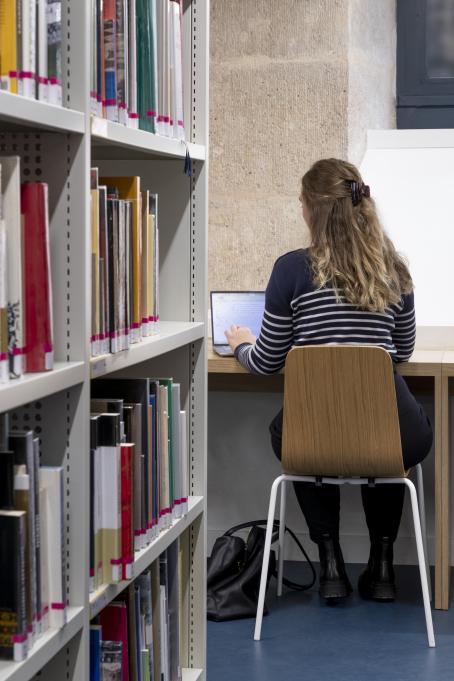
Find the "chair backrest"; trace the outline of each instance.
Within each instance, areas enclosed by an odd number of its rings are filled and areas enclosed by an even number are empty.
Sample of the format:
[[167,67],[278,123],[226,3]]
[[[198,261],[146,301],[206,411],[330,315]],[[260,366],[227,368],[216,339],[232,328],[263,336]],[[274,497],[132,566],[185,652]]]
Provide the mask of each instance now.
[[290,474],[335,476],[398,477],[405,474],[403,464],[392,360],[386,351],[377,347],[337,345],[297,347],[291,350],[286,358],[285,373],[282,462],[283,471]]

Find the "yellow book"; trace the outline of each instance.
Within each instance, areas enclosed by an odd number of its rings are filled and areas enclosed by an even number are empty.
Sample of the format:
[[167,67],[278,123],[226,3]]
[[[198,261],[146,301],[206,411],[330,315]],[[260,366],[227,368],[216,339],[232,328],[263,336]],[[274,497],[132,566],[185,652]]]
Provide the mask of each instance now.
[[16,21],[16,0],[0,0],[0,89],[15,93],[17,93],[17,44]]
[[140,177],[136,176],[125,176],[121,177],[106,177],[100,178],[100,184],[118,188],[120,199],[132,201],[132,220],[133,224],[132,233],[132,285],[133,289],[132,304],[131,342],[136,342],[140,340],[142,319],[141,302],[142,255],[142,215],[140,181]]

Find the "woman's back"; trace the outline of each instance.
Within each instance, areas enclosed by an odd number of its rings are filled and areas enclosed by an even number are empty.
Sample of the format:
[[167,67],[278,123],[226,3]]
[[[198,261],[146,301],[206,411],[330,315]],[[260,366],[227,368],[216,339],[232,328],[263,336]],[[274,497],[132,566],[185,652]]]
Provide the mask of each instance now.
[[299,249],[281,256],[276,262],[266,292],[266,305],[261,333],[254,346],[246,345],[238,348],[236,354],[241,363],[254,373],[269,374],[280,370],[291,347],[295,345],[348,344],[372,345],[382,347],[390,353],[394,361],[400,362],[408,360],[413,351],[415,338],[415,318],[413,293],[403,295],[400,302],[392,304],[382,312],[360,309],[329,285],[320,288],[315,282],[308,250]]

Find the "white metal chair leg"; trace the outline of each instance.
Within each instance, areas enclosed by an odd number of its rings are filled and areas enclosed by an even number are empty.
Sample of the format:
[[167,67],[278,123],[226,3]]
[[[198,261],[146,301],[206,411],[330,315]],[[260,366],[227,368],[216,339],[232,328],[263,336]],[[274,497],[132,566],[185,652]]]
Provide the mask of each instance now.
[[435,642],[431,609],[425,559],[424,552],[419,511],[417,493],[414,485],[407,477],[403,481],[408,487],[410,494],[413,517],[418,558],[421,582],[426,622],[428,642],[430,647],[435,647]]
[[432,602],[432,592],[431,577],[429,559],[427,539],[426,513],[425,506],[425,499],[423,479],[423,473],[421,464],[416,465],[418,498],[421,526],[425,560],[428,579],[429,597]]
[[254,636],[254,640],[259,641],[261,637],[261,631],[265,598],[270,553],[273,528],[276,504],[277,492],[279,487],[285,476],[280,476],[274,480],[271,490],[265,541],[261,575],[259,595],[256,618]]
[[279,542],[278,565],[277,594],[278,598],[282,596],[283,567],[284,561],[285,528],[286,504],[286,482],[284,479],[281,484],[280,513]]

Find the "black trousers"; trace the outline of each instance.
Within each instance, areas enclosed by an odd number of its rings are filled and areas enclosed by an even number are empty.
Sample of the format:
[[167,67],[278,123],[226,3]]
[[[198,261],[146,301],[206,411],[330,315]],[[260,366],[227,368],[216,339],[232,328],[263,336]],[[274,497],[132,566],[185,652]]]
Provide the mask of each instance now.
[[[431,425],[424,411],[410,392],[404,380],[399,374],[395,374],[396,394],[404,465],[406,469],[410,468],[421,462],[428,454],[432,445],[433,437]],[[340,488],[336,485],[327,485],[317,486],[313,483],[295,482],[294,487],[298,502],[308,525],[311,539],[317,543],[323,534],[328,533],[334,538],[339,538]],[[405,485],[381,484],[374,487],[361,486],[362,500],[371,541],[376,538],[387,537],[394,541],[397,536],[401,518],[405,492]],[[281,459],[283,413],[281,409],[270,425],[271,443],[276,456]]]

